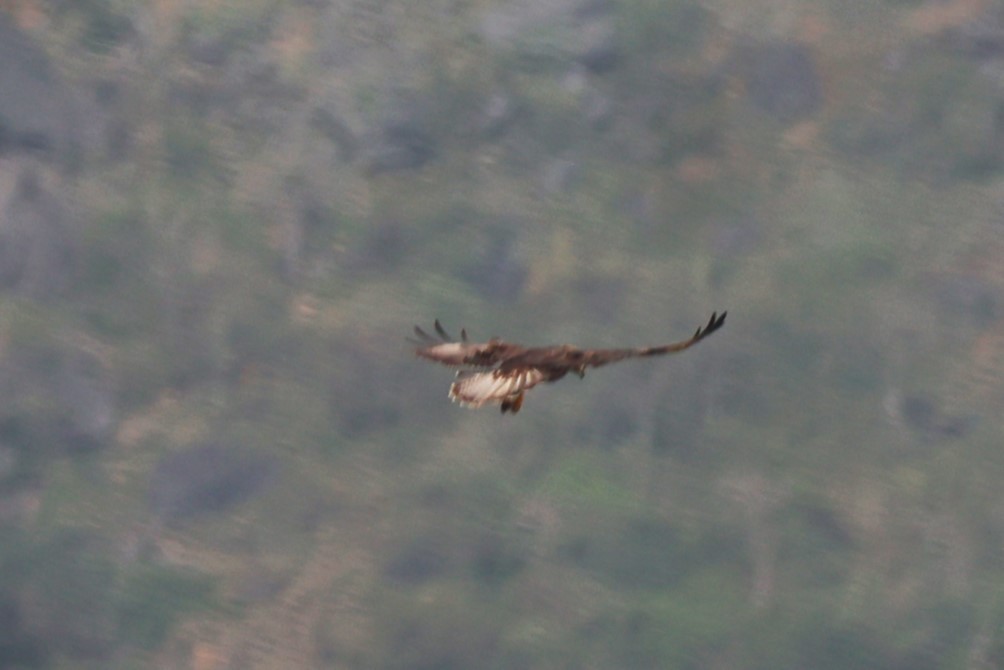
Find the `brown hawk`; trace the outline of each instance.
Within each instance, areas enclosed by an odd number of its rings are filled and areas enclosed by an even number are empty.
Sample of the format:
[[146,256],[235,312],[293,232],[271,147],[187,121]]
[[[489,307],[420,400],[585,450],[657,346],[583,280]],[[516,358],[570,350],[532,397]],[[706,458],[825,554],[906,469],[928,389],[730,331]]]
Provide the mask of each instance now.
[[438,339],[415,326],[414,331],[418,339],[408,339],[417,346],[415,352],[418,356],[447,365],[461,368],[450,388],[449,397],[463,406],[477,408],[496,402],[501,403],[501,413],[518,412],[522,405],[525,392],[540,383],[557,381],[572,371],[583,377],[587,367],[597,367],[629,358],[655,356],[682,351],[694,345],[716,331],[723,325],[727,312],[722,312],[720,316],[714,312],[707,324],[688,339],[667,345],[637,348],[609,349],[583,349],[570,345],[530,347],[505,342],[497,338],[481,343],[469,343],[466,331],[462,329],[460,342],[451,338],[437,319],[434,324]]

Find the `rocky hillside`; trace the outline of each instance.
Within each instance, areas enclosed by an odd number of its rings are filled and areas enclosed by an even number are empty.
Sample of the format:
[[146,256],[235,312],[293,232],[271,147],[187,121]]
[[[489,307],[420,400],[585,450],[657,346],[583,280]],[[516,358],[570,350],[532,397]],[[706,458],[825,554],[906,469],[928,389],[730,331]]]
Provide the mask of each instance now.
[[[1004,666],[1004,500],[1001,496],[1004,358],[1004,12],[987,0],[788,1],[738,0],[158,0],[154,2],[6,0],[0,8],[0,668],[848,668],[990,668]],[[436,318],[475,337],[619,347],[679,340],[723,308],[730,318],[722,332],[678,358],[622,364],[532,390],[518,417],[454,407],[446,398],[451,372],[416,361],[403,338]]]

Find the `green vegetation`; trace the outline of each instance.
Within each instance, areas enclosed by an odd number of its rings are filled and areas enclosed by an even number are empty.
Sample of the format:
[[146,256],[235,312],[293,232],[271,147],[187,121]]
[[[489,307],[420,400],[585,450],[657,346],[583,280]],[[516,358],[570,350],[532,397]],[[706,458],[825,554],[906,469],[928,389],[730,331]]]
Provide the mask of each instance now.
[[116,615],[119,631],[123,640],[147,649],[155,648],[163,642],[168,633],[179,618],[198,610],[205,609],[214,601],[210,578],[181,571],[162,568],[142,566],[126,575],[122,585]]

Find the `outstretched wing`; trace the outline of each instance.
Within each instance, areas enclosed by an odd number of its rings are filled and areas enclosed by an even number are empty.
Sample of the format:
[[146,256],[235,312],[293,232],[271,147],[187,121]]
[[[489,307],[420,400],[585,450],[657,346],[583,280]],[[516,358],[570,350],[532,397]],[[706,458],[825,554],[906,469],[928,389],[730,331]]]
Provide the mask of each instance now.
[[521,348],[498,340],[493,340],[483,343],[472,343],[468,341],[466,330],[461,329],[461,340],[457,341],[451,338],[437,319],[434,324],[438,338],[432,336],[416,325],[413,330],[418,339],[408,338],[411,343],[417,345],[415,352],[420,357],[451,366],[493,367],[508,354]]
[[478,408],[493,402],[500,402],[517,395],[546,379],[545,373],[535,368],[524,367],[516,369],[496,369],[492,370],[460,372],[456,381],[450,386],[449,397],[463,406]]
[[569,356],[573,359],[577,357],[581,359],[581,365],[586,366],[597,367],[629,358],[655,356],[679,352],[693,346],[721,328],[727,315],[727,311],[719,315],[714,312],[705,327],[699,327],[693,336],[685,340],[660,346],[626,349],[604,349],[582,350],[580,354],[573,353]]

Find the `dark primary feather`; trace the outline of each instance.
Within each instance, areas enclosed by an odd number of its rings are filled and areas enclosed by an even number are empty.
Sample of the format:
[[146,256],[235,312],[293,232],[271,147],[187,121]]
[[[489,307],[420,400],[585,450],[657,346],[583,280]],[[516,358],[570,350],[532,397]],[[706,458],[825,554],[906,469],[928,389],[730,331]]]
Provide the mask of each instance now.
[[[420,346],[431,343],[435,343],[440,341],[445,342],[453,342],[453,339],[445,330],[437,318],[434,323],[435,330],[441,339],[438,340],[423,330],[416,324],[413,329],[415,335],[420,339],[406,338],[409,342]],[[466,329],[461,329],[461,340],[466,342],[467,338]]]
[[642,356],[648,356],[665,354],[683,350],[695,344],[713,333],[722,327],[728,312],[724,311],[720,316],[715,313],[713,313],[707,325],[702,328],[698,328],[693,337],[687,340],[667,345],[639,349],[637,355]]
[[438,319],[435,319],[434,325],[436,332],[440,335],[443,340],[448,342],[454,340],[446,332]]

